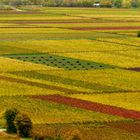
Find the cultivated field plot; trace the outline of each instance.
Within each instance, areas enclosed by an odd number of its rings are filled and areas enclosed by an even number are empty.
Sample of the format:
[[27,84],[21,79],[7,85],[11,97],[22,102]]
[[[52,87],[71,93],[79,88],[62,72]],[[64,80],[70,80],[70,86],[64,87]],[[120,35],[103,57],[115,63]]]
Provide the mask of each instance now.
[[[64,133],[68,127],[77,129],[83,133],[84,140],[91,140],[95,139],[106,140],[112,139],[125,140],[136,140],[140,139],[140,78],[140,38],[137,37],[137,33],[140,29],[140,11],[137,9],[105,9],[83,8],[43,8],[39,11],[0,11],[0,125],[4,125],[3,114],[7,108],[15,107],[29,115],[33,121],[35,130],[43,134],[48,129],[55,135],[52,131],[61,127]],[[100,131],[102,134],[98,135]]]

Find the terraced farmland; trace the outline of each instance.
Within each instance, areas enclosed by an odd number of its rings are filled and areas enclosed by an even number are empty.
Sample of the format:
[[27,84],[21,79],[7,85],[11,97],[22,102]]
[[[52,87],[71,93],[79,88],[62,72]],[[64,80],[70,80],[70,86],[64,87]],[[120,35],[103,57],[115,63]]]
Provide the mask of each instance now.
[[[42,11],[0,11],[0,125],[5,126],[3,115],[7,108],[15,107],[29,115],[33,122],[36,133],[42,133],[49,136],[49,131],[53,135],[58,135],[56,129],[61,127],[63,134],[69,129],[76,129],[83,133],[83,139],[91,140],[95,139],[106,140],[112,139],[125,140],[136,140],[140,139],[140,131],[139,127],[140,123],[140,73],[140,38],[137,37],[137,33],[140,29],[140,11],[137,9],[105,9],[83,8],[42,8]],[[131,127],[135,126],[135,130]]]

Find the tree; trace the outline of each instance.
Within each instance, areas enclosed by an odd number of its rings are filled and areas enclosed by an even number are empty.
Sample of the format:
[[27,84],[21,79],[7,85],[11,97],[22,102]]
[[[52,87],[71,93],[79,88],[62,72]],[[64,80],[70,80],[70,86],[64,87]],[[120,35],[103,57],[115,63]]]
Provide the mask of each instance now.
[[23,114],[22,115],[21,113],[17,115],[14,122],[15,125],[17,130],[17,133],[19,136],[24,138],[29,137],[31,136],[32,128],[32,123],[30,119],[27,115]]
[[31,4],[29,0],[3,0],[2,3],[8,5],[16,6],[25,5]]
[[63,4],[63,0],[48,0],[47,3],[48,6],[56,6],[56,7],[64,5]]
[[112,0],[101,0],[100,3],[102,7],[112,7],[113,3]]
[[13,108],[14,109],[10,109],[6,110],[4,117],[6,120],[7,128],[7,132],[10,133],[16,133],[17,131],[16,126],[15,128],[14,121],[16,116],[19,112],[17,109]]
[[118,8],[121,8],[122,6],[122,0],[115,0],[114,2],[114,6]]
[[45,0],[27,0],[29,1],[34,5],[43,5],[45,2]]
[[122,0],[122,7],[126,8],[130,8],[131,6],[131,0]]
[[140,6],[140,0],[132,0],[131,4],[133,8],[134,7],[136,8]]

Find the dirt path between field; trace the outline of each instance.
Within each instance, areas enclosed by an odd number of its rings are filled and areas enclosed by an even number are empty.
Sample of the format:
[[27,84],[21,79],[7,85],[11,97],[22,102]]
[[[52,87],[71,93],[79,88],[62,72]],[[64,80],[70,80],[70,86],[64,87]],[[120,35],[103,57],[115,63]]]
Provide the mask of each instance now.
[[0,11],[0,14],[9,14],[7,15],[11,14],[9,15],[14,14],[45,14],[43,12],[39,11],[27,11],[19,10],[21,11],[17,10],[19,11],[15,10],[11,10],[9,11]]
[[[89,24],[100,23],[98,24],[102,23],[106,24],[111,23],[107,21],[91,21],[93,22],[89,21],[91,22],[84,21],[78,22],[80,21],[75,22],[77,21],[68,21],[64,22],[63,20],[63,22],[59,22],[47,21],[42,22],[40,21],[21,21],[17,22],[13,22],[11,23],[18,24]],[[125,23],[127,22],[115,21],[117,22],[110,22],[112,23]],[[6,22],[4,23],[8,23],[10,22]],[[136,21],[139,22],[140,22],[140,21]]]
[[[140,30],[140,26],[136,26],[132,27],[134,26],[128,27],[124,27],[126,26],[122,27],[67,27],[69,28],[61,27],[57,27],[55,28],[62,29],[66,29],[70,30],[68,29],[73,30],[85,31],[100,30],[98,31],[105,30]],[[18,28],[16,29],[21,28],[54,28],[56,27],[48,26],[1,26],[0,28]]]
[[134,68],[127,68],[126,70],[134,71],[139,72],[140,72],[140,67],[136,67]]
[[1,127],[0,132],[5,132],[6,130],[7,129],[2,129]]
[[62,87],[57,86],[49,85],[42,83],[30,81],[21,79],[19,79],[11,77],[4,76],[0,75],[0,80],[3,80],[16,83],[25,84],[30,86],[34,86],[47,89],[61,91],[59,92],[72,93],[76,94],[79,93],[86,93],[86,92],[75,90]]
[[[0,80],[3,80],[16,83],[25,84],[31,86],[33,86],[46,89],[54,90],[62,92],[69,94],[98,94],[103,93],[99,91],[97,91],[90,92],[75,90],[76,89],[71,89],[58,86],[50,85],[42,83],[36,82],[31,81],[17,78],[4,76],[2,75],[0,75]],[[123,90],[113,91],[109,90],[107,91],[108,90],[102,92],[105,93],[127,93],[127,92],[131,93],[140,92],[140,90],[133,91],[129,90]]]
[[80,30],[86,30],[84,31],[93,30],[140,30],[140,26],[131,26],[127,27],[129,26],[125,27],[127,26],[123,26],[121,27],[84,27],[86,28],[82,27],[77,27],[63,28],[64,29]]
[[99,103],[87,101],[79,99],[77,99],[69,97],[58,95],[48,95],[46,96],[32,96],[32,98],[38,99],[45,100],[61,104],[68,105],[70,106],[79,108],[89,110],[98,112],[111,115],[114,115],[126,118],[140,120],[140,113],[139,111],[129,110],[127,109],[114,106],[107,105]]
[[119,122],[110,124],[109,126],[113,128],[116,128],[127,131],[127,132],[140,134],[140,121],[136,122]]

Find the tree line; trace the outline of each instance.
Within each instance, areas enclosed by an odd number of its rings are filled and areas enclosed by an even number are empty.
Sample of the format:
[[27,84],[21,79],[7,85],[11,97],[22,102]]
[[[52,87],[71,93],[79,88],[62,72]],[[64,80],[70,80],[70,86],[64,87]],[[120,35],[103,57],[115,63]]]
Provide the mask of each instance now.
[[99,5],[99,7],[110,7],[125,8],[129,8],[133,7],[135,8],[140,7],[140,0],[0,0],[0,4],[2,5],[2,4],[15,6],[26,5],[35,5],[48,6],[52,6],[56,7],[60,6],[75,7],[93,7],[94,5],[94,4],[98,3]]

